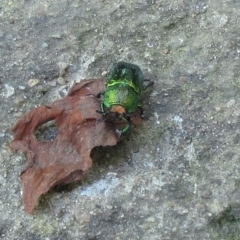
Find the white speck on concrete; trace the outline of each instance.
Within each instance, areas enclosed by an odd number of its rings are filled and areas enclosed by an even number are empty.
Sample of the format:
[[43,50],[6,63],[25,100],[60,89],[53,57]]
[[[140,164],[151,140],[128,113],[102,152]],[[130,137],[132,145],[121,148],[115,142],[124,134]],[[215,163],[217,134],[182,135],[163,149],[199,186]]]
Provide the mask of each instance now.
[[182,125],[183,119],[180,117],[176,115],[176,117],[175,115],[173,119],[178,126],[183,133],[183,129]]
[[4,84],[6,90],[5,97],[7,98],[13,95],[14,93],[15,92],[13,87],[8,84]]
[[81,193],[82,196],[85,196],[94,197],[102,195],[108,195],[111,191],[113,189],[120,184],[120,182],[118,178],[113,177],[111,178],[102,179],[94,183],[90,186],[85,188]]
[[190,166],[193,162],[197,164],[198,164],[197,158],[196,155],[195,148],[193,143],[192,143],[186,147],[186,150],[185,157],[189,162]]
[[160,124],[159,115],[157,112],[154,112],[154,116],[155,116],[157,120],[156,123],[159,125]]

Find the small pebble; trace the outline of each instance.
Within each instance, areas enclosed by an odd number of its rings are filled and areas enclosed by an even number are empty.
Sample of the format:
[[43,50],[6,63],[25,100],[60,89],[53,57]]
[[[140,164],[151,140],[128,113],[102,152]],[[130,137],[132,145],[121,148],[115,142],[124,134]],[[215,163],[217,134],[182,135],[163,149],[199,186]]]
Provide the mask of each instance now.
[[10,156],[14,154],[14,149],[10,146],[9,142],[5,142],[2,146],[3,149],[7,150],[7,151]]
[[68,67],[69,66],[68,63],[64,62],[60,62],[58,63],[59,71],[59,77],[62,77],[66,72],[66,70]]
[[59,77],[57,80],[57,82],[61,85],[65,85],[66,82],[64,78],[63,77]]
[[166,48],[163,50],[164,54],[169,54],[170,53],[170,49],[168,48]]
[[148,220],[146,221],[151,222],[155,222],[155,218],[152,216],[146,219]]
[[124,52],[124,50],[125,49],[121,48],[118,50],[118,54],[120,54]]
[[105,206],[107,209],[111,209],[109,210],[113,209],[113,206],[111,205],[107,205]]
[[57,84],[57,80],[55,79],[52,80],[47,82],[48,85],[52,87],[55,87]]
[[54,34],[50,37],[57,39],[61,39],[62,38],[61,34]]
[[107,71],[103,71],[101,75],[104,76],[106,76],[108,72]]
[[90,214],[86,211],[84,211],[80,209],[76,208],[74,212],[74,216],[76,220],[80,225],[84,225],[88,223],[91,219],[91,218]]
[[35,78],[31,79],[29,79],[28,82],[29,87],[33,87],[39,84],[40,82],[40,80]]
[[19,107],[23,105],[24,101],[24,99],[22,97],[18,96],[14,99],[15,104]]
[[27,88],[24,86],[19,86],[19,88],[18,86],[19,90],[25,90]]
[[19,118],[23,116],[24,115],[23,112],[17,112],[13,114],[14,117]]

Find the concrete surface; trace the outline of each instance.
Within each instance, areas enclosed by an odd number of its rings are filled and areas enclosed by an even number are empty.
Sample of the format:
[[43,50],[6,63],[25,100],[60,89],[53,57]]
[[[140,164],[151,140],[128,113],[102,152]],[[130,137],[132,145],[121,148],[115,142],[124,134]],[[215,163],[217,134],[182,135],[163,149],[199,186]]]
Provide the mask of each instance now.
[[[0,151],[0,239],[86,239],[90,240],[161,239],[239,239],[240,231],[240,134],[239,125],[240,103],[238,99],[240,95],[240,1],[236,0],[138,0],[107,1],[79,0],[40,1],[28,0],[0,0],[0,142],[2,147]],[[154,88],[144,93],[142,100],[146,118],[141,126],[133,129],[130,135],[116,147],[95,149],[93,153],[94,165],[82,184],[71,186],[67,189],[55,189],[42,198],[33,215],[26,215],[22,203],[22,189],[19,175],[26,161],[24,154],[13,154],[8,144],[13,137],[11,128],[22,114],[41,104],[51,102],[64,96],[73,82],[86,78],[98,77],[114,63],[121,60],[138,64],[147,78],[155,80]]]

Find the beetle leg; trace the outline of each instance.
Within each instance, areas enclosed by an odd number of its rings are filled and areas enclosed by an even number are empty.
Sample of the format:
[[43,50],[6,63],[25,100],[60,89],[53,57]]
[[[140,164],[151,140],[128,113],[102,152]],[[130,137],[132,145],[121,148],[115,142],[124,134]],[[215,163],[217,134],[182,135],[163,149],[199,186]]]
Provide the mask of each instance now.
[[105,91],[103,91],[99,92],[96,96],[96,98],[100,98],[103,94],[104,96]]
[[143,118],[144,117],[144,113],[143,109],[141,105],[138,105],[138,107],[140,110],[140,117]]
[[101,123],[99,122],[105,121],[105,117],[106,115],[104,110],[103,103],[101,103],[100,108],[100,110],[96,110],[97,113],[102,114],[102,117],[101,118],[97,118],[96,121],[96,123]]
[[105,92],[106,91],[102,91],[96,94],[90,93],[89,93],[85,96],[90,96],[88,95],[93,96],[96,98],[100,98],[102,94],[103,96]]
[[144,82],[148,82],[143,88],[143,90],[147,90],[146,89],[154,84],[154,81],[153,81],[149,79],[144,79],[143,83]]
[[121,135],[122,135],[122,131],[121,131],[117,129],[115,131],[119,139],[120,139]]
[[103,116],[107,115],[106,114],[104,109],[104,105],[103,102],[101,102],[100,109]]
[[126,121],[127,121],[128,124],[127,125],[123,130],[120,130],[116,129],[115,131],[119,139],[121,136],[121,135],[127,132],[131,129],[132,123],[132,121],[130,117],[129,118],[125,119],[127,118],[121,118]]
[[132,123],[131,118],[126,119],[124,118],[128,123],[128,124],[122,131],[122,133],[124,133],[128,132],[131,128]]

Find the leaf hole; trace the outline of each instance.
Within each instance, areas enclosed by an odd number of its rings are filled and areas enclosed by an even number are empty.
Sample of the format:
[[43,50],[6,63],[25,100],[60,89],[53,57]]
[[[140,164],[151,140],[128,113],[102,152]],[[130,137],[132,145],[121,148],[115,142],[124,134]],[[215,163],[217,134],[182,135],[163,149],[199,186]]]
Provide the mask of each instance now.
[[41,142],[46,141],[52,141],[57,137],[58,133],[58,129],[56,125],[54,120],[51,120],[41,125],[34,133],[35,137],[36,135],[37,140]]

